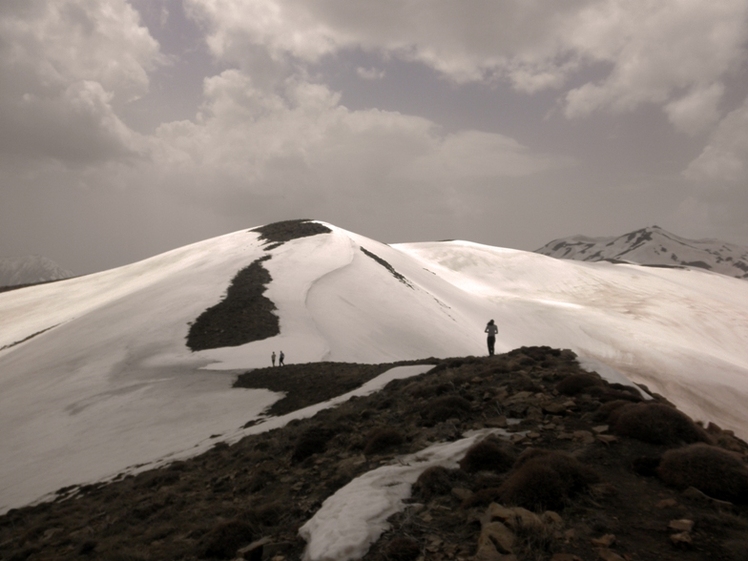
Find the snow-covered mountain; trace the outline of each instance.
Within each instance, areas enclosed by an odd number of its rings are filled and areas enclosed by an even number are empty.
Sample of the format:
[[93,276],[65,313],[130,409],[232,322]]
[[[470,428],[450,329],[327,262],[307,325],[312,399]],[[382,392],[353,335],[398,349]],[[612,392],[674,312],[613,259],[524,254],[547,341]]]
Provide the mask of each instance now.
[[324,360],[375,363],[414,358],[485,355],[485,323],[492,318],[498,323],[497,353],[528,344],[573,349],[587,369],[619,373],[662,394],[695,419],[714,422],[746,439],[748,426],[748,282],[695,269],[671,269],[553,259],[543,255],[461,241],[387,245],[325,223],[301,221],[237,232],[184,247],[114,270],[0,294],[0,494],[0,511],[22,505],[67,485],[106,478],[131,467],[197,454],[221,440],[230,441],[258,428],[249,426],[280,396],[266,390],[231,389],[236,373],[270,364],[271,352],[285,351],[287,364]]
[[695,268],[699,268],[742,279],[748,279],[748,248],[716,240],[689,240],[670,233],[657,226],[652,226],[620,236],[595,238],[579,235],[552,241],[535,252],[557,258],[585,261],[602,261],[636,263],[644,265]]
[[27,257],[4,258],[0,258],[0,288],[13,286],[34,284],[74,277],[73,273],[62,268],[52,260],[48,258],[40,256],[25,256]]

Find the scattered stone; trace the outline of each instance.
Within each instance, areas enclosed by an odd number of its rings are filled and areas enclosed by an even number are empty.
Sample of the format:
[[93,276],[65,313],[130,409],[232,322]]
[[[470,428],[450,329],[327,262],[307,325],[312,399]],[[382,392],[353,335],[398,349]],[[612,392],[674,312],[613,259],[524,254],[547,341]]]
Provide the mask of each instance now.
[[616,540],[615,534],[606,534],[598,538],[594,538],[590,541],[595,545],[605,547],[610,547]]
[[583,561],[582,558],[576,555],[568,553],[556,553],[551,557],[550,561]]
[[694,525],[694,521],[687,519],[680,519],[676,520],[671,520],[668,526],[670,529],[679,531],[684,532],[690,532]]
[[492,544],[499,553],[505,554],[509,554],[513,553],[513,548],[516,538],[515,534],[503,523],[497,521],[485,524],[482,528],[478,543],[478,550],[488,547],[488,543]]
[[626,561],[625,559],[616,553],[609,549],[599,549],[598,552],[599,558],[605,561]]
[[670,539],[672,544],[679,547],[687,547],[692,545],[692,539],[690,533],[685,531],[670,535]]

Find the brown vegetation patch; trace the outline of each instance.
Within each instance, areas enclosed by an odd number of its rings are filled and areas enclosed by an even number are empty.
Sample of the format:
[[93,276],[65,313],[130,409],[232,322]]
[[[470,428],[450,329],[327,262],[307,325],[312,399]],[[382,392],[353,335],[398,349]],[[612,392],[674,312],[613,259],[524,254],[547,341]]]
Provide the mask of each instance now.
[[494,438],[487,438],[475,444],[469,448],[465,455],[459,463],[461,469],[467,472],[472,473],[480,471],[492,471],[502,473],[508,471],[512,466],[516,459],[511,446],[506,443]]
[[600,377],[594,374],[584,373],[580,373],[567,376],[556,384],[556,389],[559,393],[570,396],[574,396],[586,391],[593,387],[602,386],[603,382]]
[[247,267],[238,272],[232,281],[223,300],[205,311],[191,324],[187,338],[187,346],[193,351],[242,345],[274,336],[280,333],[278,316],[274,312],[276,305],[263,295],[272,278],[261,263],[270,257],[266,256],[255,261]]
[[[122,474],[116,481],[67,489],[57,501],[13,510],[0,517],[0,560],[75,560],[108,561],[204,560],[209,539],[225,521],[241,521],[248,533],[238,542],[262,541],[262,561],[302,559],[304,544],[297,532],[332,494],[358,476],[398,458],[363,455],[370,435],[385,427],[400,431],[404,441],[385,454],[415,454],[438,442],[456,441],[476,430],[505,427],[500,441],[519,460],[511,473],[454,469],[447,465],[426,469],[415,484],[403,510],[388,518],[389,528],[364,556],[361,561],[388,561],[416,556],[432,561],[475,559],[486,512],[503,500],[499,490],[514,474],[534,464],[548,467],[548,472],[535,477],[541,489],[557,488],[556,495],[570,494],[559,516],[539,515],[545,526],[507,524],[516,535],[513,553],[518,561],[547,560],[560,552],[586,561],[599,560],[602,551],[610,558],[692,561],[741,559],[748,525],[748,505],[724,503],[691,488],[682,493],[656,477],[642,477],[630,468],[635,458],[660,458],[669,448],[620,435],[613,439],[594,417],[603,404],[588,392],[561,398],[569,407],[551,414],[542,407],[559,399],[554,386],[565,374],[582,373],[571,352],[532,346],[494,357],[464,357],[442,361],[427,374],[392,382],[377,393],[349,400],[309,418],[292,421],[282,428],[249,436],[231,445],[223,443],[196,457],[135,476]],[[372,374],[361,366],[325,363],[264,369],[254,379],[288,392],[287,411],[293,402],[303,407]],[[470,405],[459,416],[424,425],[422,414],[437,398],[459,397]],[[693,519],[689,548],[674,548],[667,530],[671,520]],[[748,457],[748,445],[713,426],[712,435]],[[584,472],[578,477],[575,459],[598,474],[603,483],[589,484]],[[605,551],[592,540],[611,534],[616,538]],[[514,411],[521,423],[506,424],[507,411]],[[364,365],[380,372],[396,365]],[[536,504],[554,504],[552,498],[534,498]]]
[[541,512],[545,510],[561,510],[567,505],[569,500],[586,489],[591,484],[599,481],[599,477],[593,470],[570,455],[555,451],[543,450],[533,450],[518,459],[514,470],[499,489],[499,494],[503,502]]
[[644,402],[633,404],[628,404],[615,411],[615,421],[612,425],[612,431],[617,435],[630,437],[653,444],[668,445],[677,445],[685,443],[704,442],[710,443],[711,439],[704,429],[695,424],[688,416],[673,407],[658,402]]
[[364,455],[369,456],[390,451],[403,443],[405,439],[403,435],[399,430],[392,428],[377,428],[370,432],[366,438],[366,444],[364,450]]
[[738,456],[720,448],[700,443],[668,451],[664,454],[657,470],[658,476],[667,484],[680,489],[694,487],[713,498],[744,504],[748,503],[748,467]]

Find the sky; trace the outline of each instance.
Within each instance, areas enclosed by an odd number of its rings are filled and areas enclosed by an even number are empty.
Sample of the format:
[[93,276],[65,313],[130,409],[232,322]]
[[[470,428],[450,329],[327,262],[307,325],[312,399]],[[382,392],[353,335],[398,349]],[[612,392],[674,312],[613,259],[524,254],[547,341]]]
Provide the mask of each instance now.
[[458,239],[531,251],[554,239],[572,235],[611,236],[656,224],[687,239],[713,238],[748,246],[748,0],[503,0],[353,2],[337,0],[3,0],[0,13],[0,258],[42,254],[79,275],[116,267],[207,238],[280,220],[314,217],[387,243]]

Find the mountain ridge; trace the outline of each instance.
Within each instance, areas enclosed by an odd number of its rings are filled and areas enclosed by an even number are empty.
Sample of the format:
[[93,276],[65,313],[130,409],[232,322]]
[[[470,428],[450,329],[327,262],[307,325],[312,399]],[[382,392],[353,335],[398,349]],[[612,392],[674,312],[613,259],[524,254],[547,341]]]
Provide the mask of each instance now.
[[66,279],[74,276],[73,272],[64,269],[52,260],[46,257],[35,255],[11,258],[0,258],[0,289],[18,287]]
[[713,239],[689,240],[668,232],[657,226],[651,226],[619,236],[603,237],[592,237],[580,235],[553,240],[535,251],[540,254],[563,259],[571,259],[585,261],[607,261],[615,263],[633,263],[648,266],[699,268],[742,279],[748,279],[748,248]]
[[[220,441],[233,442],[250,432],[280,397],[275,390],[231,388],[238,374],[269,365],[271,353],[283,350],[288,364],[328,362],[378,363],[485,354],[485,322],[495,317],[500,330],[496,346],[499,353],[526,346],[544,345],[573,350],[584,367],[647,385],[697,420],[714,423],[743,437],[748,431],[745,340],[748,335],[748,287],[740,280],[695,270],[676,270],[565,261],[527,252],[461,241],[388,245],[319,221],[297,221],[272,227],[290,233],[284,242],[265,239],[257,229],[243,230],[187,246],[121,268],[0,295],[0,423],[9,429],[0,434],[0,511],[23,505],[62,487],[106,479],[133,465],[150,466],[196,455]],[[263,294],[275,307],[279,329],[234,346],[219,338],[218,344],[196,350],[188,348],[188,334],[201,314],[228,298],[238,272],[259,261],[271,279],[262,281]]]

